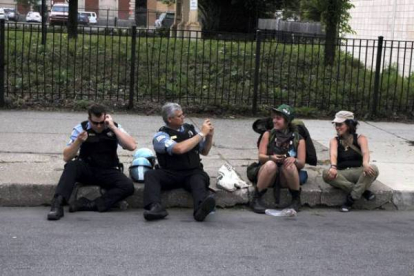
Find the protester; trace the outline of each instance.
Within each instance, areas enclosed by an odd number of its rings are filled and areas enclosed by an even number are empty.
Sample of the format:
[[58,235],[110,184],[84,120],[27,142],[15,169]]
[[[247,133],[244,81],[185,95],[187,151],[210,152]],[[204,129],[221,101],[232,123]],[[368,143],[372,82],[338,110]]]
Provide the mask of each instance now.
[[261,214],[265,213],[266,208],[263,201],[263,197],[269,187],[275,184],[283,187],[287,187],[292,196],[292,200],[290,207],[299,212],[301,205],[300,195],[301,191],[299,177],[299,170],[303,168],[305,164],[306,154],[306,148],[304,139],[299,134],[296,129],[292,124],[295,114],[294,109],[287,105],[282,105],[277,108],[272,108],[273,125],[273,129],[269,130],[264,133],[260,142],[258,155],[261,166],[258,171],[257,184],[251,205],[253,211]]
[[331,164],[330,169],[323,171],[323,178],[325,182],[334,187],[341,189],[347,194],[346,199],[341,208],[341,212],[349,212],[355,201],[359,200],[361,196],[368,200],[372,200],[376,197],[372,192],[368,190],[378,176],[379,172],[377,166],[370,164],[370,154],[368,146],[368,141],[365,136],[357,134],[358,121],[354,117],[354,113],[347,111],[339,111],[332,122],[338,135],[330,141],[330,158]]

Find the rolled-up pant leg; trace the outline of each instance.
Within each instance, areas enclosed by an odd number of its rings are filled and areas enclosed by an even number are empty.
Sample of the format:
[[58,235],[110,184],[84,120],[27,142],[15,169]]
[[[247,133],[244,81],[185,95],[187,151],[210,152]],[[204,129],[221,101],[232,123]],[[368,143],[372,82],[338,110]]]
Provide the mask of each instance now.
[[78,160],[73,160],[66,163],[62,174],[58,183],[57,187],[55,191],[55,195],[62,195],[66,202],[68,202],[74,189],[77,182],[88,182],[93,181],[93,173],[91,168],[87,164],[82,161]]

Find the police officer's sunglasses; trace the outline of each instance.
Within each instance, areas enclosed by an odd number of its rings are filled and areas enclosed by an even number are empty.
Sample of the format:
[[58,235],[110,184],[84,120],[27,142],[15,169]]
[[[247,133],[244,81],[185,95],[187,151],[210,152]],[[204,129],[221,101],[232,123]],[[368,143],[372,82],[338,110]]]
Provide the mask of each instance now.
[[97,126],[100,125],[104,125],[105,124],[105,120],[100,122],[97,122],[90,120],[91,123]]

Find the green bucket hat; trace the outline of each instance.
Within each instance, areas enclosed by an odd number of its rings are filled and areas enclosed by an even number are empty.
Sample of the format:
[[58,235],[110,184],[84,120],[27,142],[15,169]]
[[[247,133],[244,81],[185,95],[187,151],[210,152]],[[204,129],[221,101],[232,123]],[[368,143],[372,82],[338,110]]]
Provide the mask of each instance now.
[[288,122],[292,122],[294,120],[295,116],[295,110],[290,106],[285,104],[283,104],[278,107],[279,108],[272,108],[272,111],[276,113],[280,113]]

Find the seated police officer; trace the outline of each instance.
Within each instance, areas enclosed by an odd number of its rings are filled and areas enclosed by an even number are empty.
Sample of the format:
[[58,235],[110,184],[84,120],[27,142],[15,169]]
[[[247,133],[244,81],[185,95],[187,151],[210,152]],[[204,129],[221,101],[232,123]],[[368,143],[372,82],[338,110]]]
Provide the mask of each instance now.
[[209,119],[206,119],[203,124],[199,133],[192,124],[184,124],[184,116],[181,106],[175,103],[167,103],[162,108],[162,116],[166,125],[160,128],[159,132],[155,134],[153,141],[154,149],[156,153],[160,169],[147,171],[144,177],[145,181],[144,200],[144,218],[149,221],[165,218],[168,214],[161,204],[161,190],[169,190],[177,188],[182,188],[192,193],[194,205],[194,219],[198,221],[203,221],[210,212],[214,211],[216,202],[214,198],[208,194],[209,178],[208,174],[204,171],[199,154],[208,155],[212,145],[214,129]]
[[[88,121],[85,121],[75,127],[72,132],[69,143],[63,152],[63,159],[67,163],[57,186],[53,200],[51,209],[47,216],[48,220],[58,220],[64,216],[63,205],[68,202],[77,181],[93,185],[97,185],[107,190],[102,196],[92,201],[83,197],[69,205],[69,212],[84,211],[96,211],[103,212],[109,210],[113,205],[134,193],[134,186],[132,181],[119,170],[119,161],[117,153],[118,144],[127,150],[132,151],[136,149],[136,144],[135,139],[128,134],[121,126],[114,122],[111,116],[107,114],[106,110],[102,105],[94,104],[88,110]],[[79,153],[78,158],[74,159]]]

